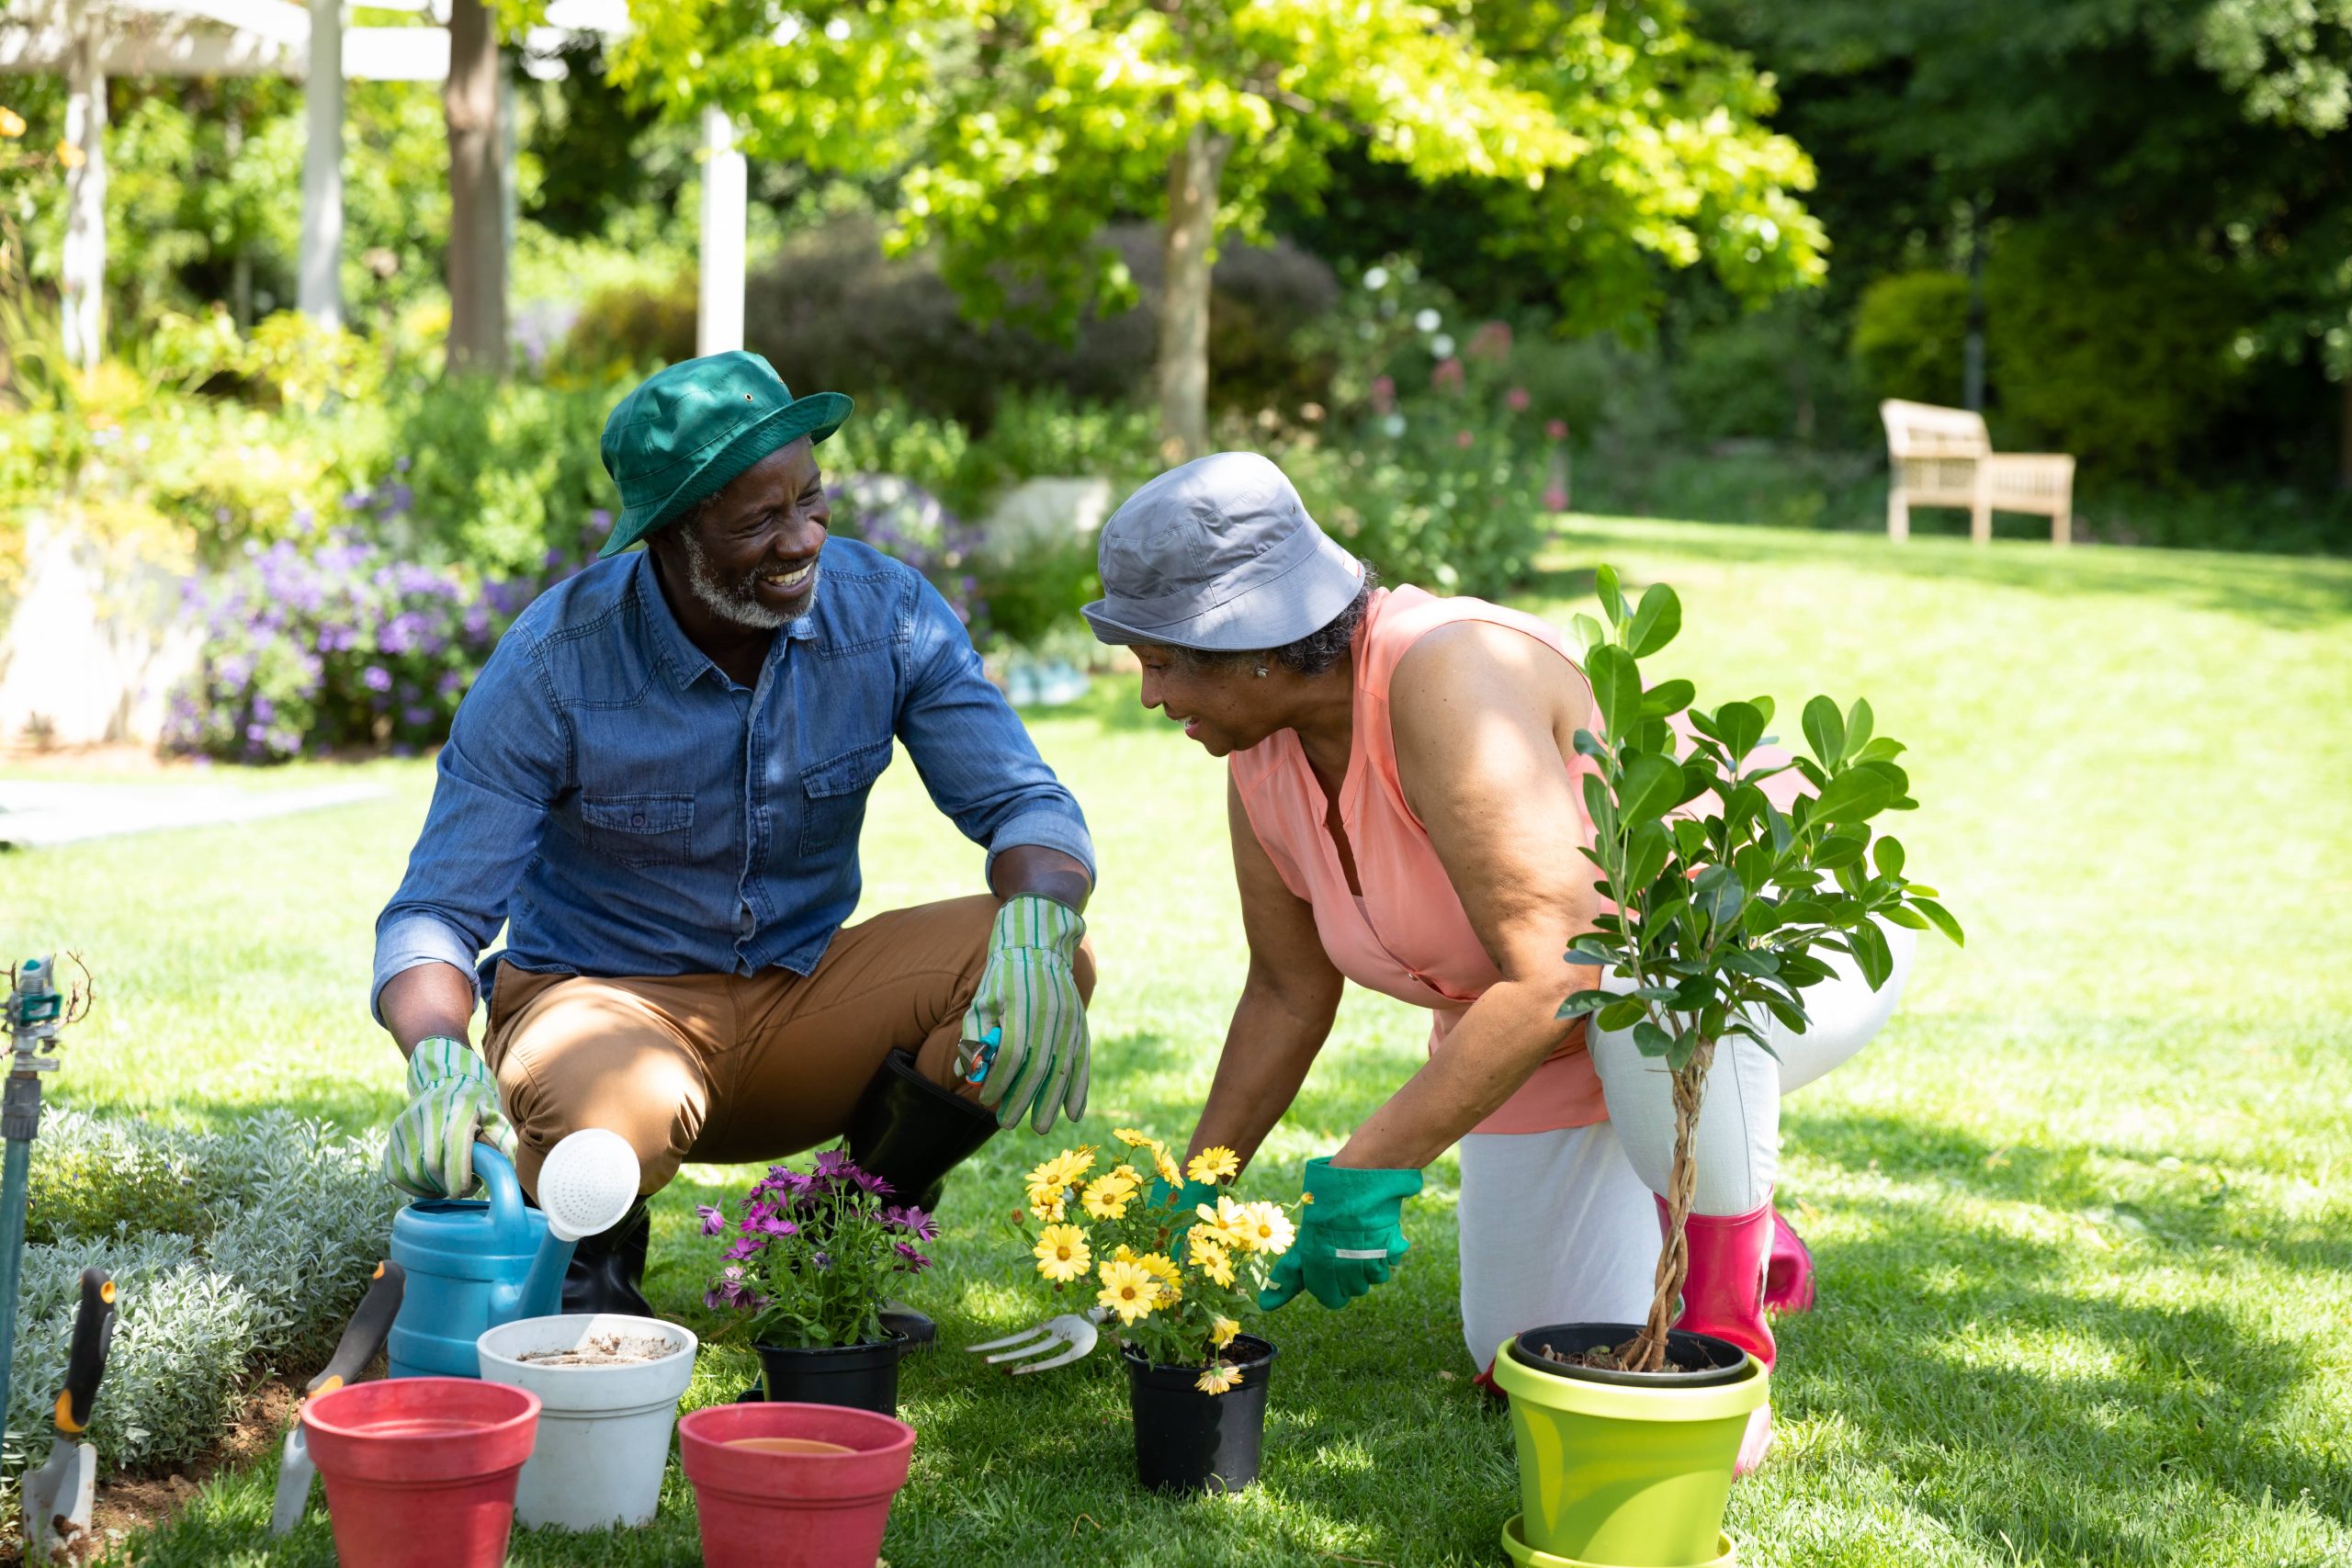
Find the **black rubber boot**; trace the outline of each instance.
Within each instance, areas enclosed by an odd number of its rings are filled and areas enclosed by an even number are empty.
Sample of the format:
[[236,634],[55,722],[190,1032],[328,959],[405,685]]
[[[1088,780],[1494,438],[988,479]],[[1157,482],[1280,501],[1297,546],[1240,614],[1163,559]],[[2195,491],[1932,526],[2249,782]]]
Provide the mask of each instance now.
[[[943,1194],[946,1174],[982,1147],[999,1131],[994,1112],[933,1084],[921,1075],[911,1053],[895,1050],[861,1096],[852,1114],[847,1138],[851,1157],[863,1169],[890,1183],[896,1201],[934,1213]],[[936,1338],[936,1327],[927,1316],[899,1303],[888,1303],[881,1314],[886,1325],[907,1336],[910,1350],[928,1348]]]
[[650,1200],[641,1196],[617,1224],[606,1231],[579,1240],[562,1284],[561,1309],[566,1314],[608,1313],[645,1316],[654,1315],[641,1288],[650,1247]]

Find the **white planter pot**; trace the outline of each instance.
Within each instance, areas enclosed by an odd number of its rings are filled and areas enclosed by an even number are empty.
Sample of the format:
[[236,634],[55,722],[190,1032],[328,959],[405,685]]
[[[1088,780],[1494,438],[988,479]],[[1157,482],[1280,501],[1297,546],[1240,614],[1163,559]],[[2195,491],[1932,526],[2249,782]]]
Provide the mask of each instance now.
[[[650,1318],[618,1314],[576,1314],[524,1319],[486,1331],[476,1342],[482,1379],[520,1387],[538,1395],[542,1404],[535,1449],[520,1477],[514,1517],[526,1527],[553,1526],[577,1531],[643,1525],[654,1518],[679,1401],[690,1382],[698,1340],[682,1326]],[[664,1339],[675,1351],[656,1360],[607,1366],[557,1366],[522,1360],[530,1353],[578,1348],[597,1335]]]

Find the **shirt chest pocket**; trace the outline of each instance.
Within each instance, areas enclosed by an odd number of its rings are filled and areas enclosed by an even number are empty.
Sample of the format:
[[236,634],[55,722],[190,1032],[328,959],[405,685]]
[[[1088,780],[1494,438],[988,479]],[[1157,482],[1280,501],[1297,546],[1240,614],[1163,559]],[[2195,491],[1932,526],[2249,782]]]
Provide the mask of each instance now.
[[695,799],[689,794],[657,794],[625,795],[583,795],[580,803],[583,842],[592,850],[628,867],[641,868],[682,863],[690,859]]
[[804,771],[801,783],[805,799],[799,850],[804,856],[827,852],[855,838],[871,785],[886,768],[892,754],[892,741],[887,737]]

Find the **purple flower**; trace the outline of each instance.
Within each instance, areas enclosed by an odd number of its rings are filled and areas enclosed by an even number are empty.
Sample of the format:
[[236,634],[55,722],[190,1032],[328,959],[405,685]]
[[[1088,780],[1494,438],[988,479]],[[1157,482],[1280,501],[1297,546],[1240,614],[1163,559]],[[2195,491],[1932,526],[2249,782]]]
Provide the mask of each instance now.
[[809,1261],[811,1267],[819,1271],[829,1270],[832,1266],[833,1260],[830,1253],[820,1251],[811,1255]]
[[702,1234],[707,1236],[715,1236],[720,1234],[724,1228],[726,1217],[722,1209],[715,1206],[698,1204],[695,1211],[701,1221]]
[[799,1234],[801,1227],[793,1222],[772,1214],[759,1222],[758,1229],[765,1235],[774,1237],[787,1237]]
[[766,1244],[763,1239],[755,1236],[744,1235],[732,1242],[722,1256],[731,1261],[740,1261],[755,1256],[763,1249]]
[[930,1266],[930,1259],[904,1240],[894,1243],[894,1249],[906,1262],[905,1272],[919,1272]]
[[370,665],[362,672],[362,682],[371,690],[379,694],[389,692],[393,684],[392,677],[389,671],[379,665]]
[[853,1166],[847,1172],[850,1179],[864,1191],[870,1194],[888,1196],[893,1194],[893,1188],[886,1179],[870,1174]]
[[918,1206],[910,1205],[905,1207],[890,1206],[881,1211],[879,1218],[885,1224],[909,1232],[923,1241],[934,1240],[936,1235],[935,1218]]

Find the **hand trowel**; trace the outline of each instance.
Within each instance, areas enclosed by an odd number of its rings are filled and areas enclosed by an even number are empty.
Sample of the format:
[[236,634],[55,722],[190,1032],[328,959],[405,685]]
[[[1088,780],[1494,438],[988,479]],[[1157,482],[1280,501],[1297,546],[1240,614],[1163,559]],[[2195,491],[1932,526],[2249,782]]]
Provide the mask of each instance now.
[[54,1439],[46,1463],[22,1480],[21,1507],[28,1562],[50,1562],[88,1531],[94,1501],[98,1453],[85,1436],[104,1370],[115,1320],[115,1287],[107,1271],[89,1267],[84,1270],[64,1386],[54,1406]]
[[[383,1346],[398,1313],[404,1291],[405,1274],[400,1264],[387,1260],[378,1265],[372,1283],[356,1308],[326,1367],[304,1387],[304,1403],[358,1378]],[[274,1538],[288,1535],[299,1524],[306,1510],[315,1467],[308,1450],[306,1432],[299,1413],[286,1438],[269,1532]]]

